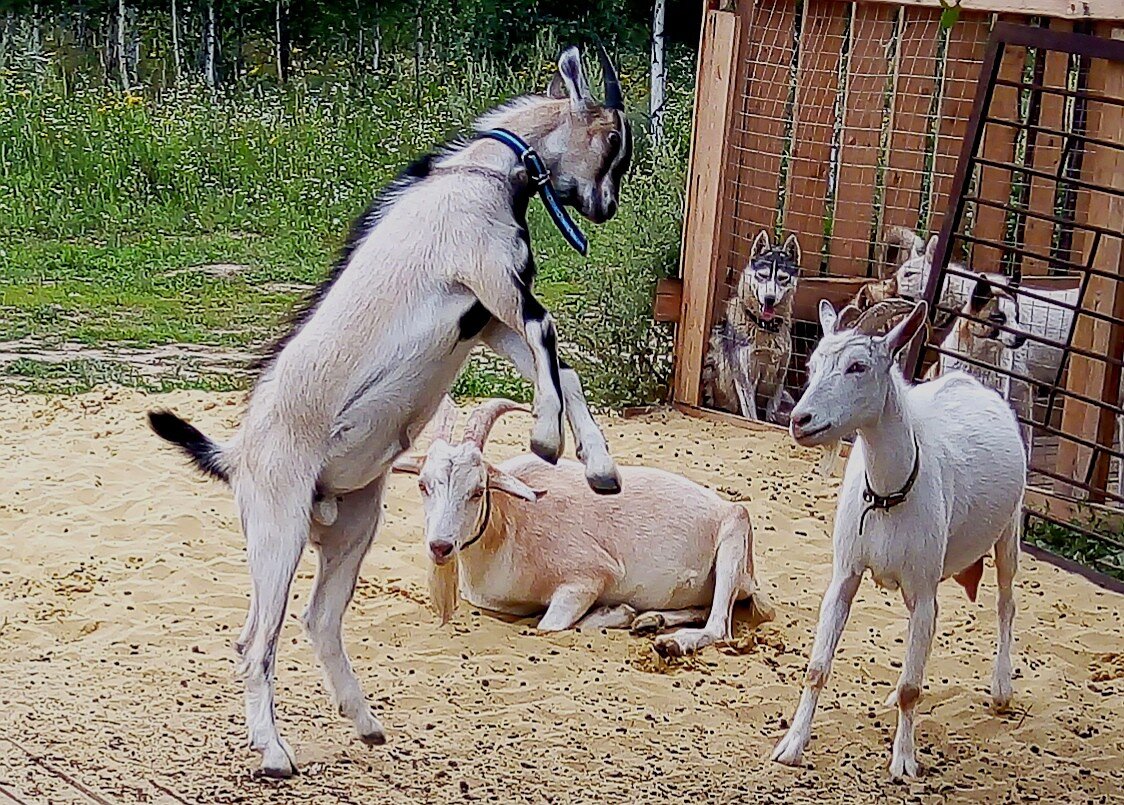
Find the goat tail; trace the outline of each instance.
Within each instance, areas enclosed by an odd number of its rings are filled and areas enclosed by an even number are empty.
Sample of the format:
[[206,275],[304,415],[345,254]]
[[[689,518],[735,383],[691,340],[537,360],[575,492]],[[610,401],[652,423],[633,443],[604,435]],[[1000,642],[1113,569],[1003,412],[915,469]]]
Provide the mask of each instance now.
[[225,482],[229,482],[229,474],[221,447],[188,422],[168,410],[160,410],[148,412],[148,421],[151,428],[160,438],[179,447],[192,461],[199,470],[210,477]]

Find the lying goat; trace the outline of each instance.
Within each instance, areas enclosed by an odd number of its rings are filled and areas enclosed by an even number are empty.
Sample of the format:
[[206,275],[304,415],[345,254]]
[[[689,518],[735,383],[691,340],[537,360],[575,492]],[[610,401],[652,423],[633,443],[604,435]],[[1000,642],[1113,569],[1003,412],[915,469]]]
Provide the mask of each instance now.
[[461,443],[449,444],[450,428],[436,436],[425,456],[404,456],[394,463],[394,471],[418,475],[424,506],[432,601],[443,623],[452,617],[460,592],[473,606],[522,617],[546,609],[537,627],[544,632],[574,627],[623,628],[644,631],[705,621],[703,628],[686,628],[657,638],[657,650],[670,655],[684,655],[729,637],[734,601],[749,599],[764,619],[772,618],[772,609],[755,578],[751,522],[745,509],[680,476],[656,469],[620,467],[625,489],[612,499],[591,494],[582,481],[580,464],[564,460],[553,466],[527,454],[493,466],[481,454],[495,420],[507,411],[526,410],[507,400],[489,400],[471,414]]
[[247,543],[247,558],[253,583],[249,617],[237,643],[246,687],[246,716],[251,746],[263,755],[262,774],[286,778],[297,770],[293,753],[280,736],[275,720],[274,685],[277,643],[296,567],[308,541],[320,551],[318,576],[303,620],[341,714],[353,721],[362,740],[375,745],[385,740],[343,648],[340,624],[380,518],[385,474],[433,413],[472,349],[482,342],[509,358],[535,385],[535,419],[531,448],[550,462],[563,453],[562,415],[567,415],[590,486],[601,492],[618,492],[619,479],[602,434],[589,413],[577,375],[557,359],[554,321],[531,291],[535,272],[525,212],[538,193],[566,238],[583,253],[586,243],[559,203],[572,206],[595,224],[609,220],[616,213],[621,180],[630,163],[631,139],[616,71],[602,50],[605,104],[592,98],[576,48],[564,51],[547,95],[521,97],[484,115],[476,122],[477,135],[415,162],[358,221],[330,278],[315,293],[293,329],[264,364],[239,432],[221,447],[170,412],[154,412],[149,419],[157,434],[183,448],[202,470],[231,484]]
[[923,301],[884,337],[842,328],[829,302],[822,301],[819,309],[824,336],[809,360],[809,385],[792,415],[791,434],[799,444],[813,446],[857,432],[840,493],[834,526],[832,579],[823,600],[801,700],[789,730],[773,752],[773,759],[792,766],[799,763],[810,736],[814,711],[862,576],[870,570],[877,585],[900,589],[910,615],[906,654],[899,681],[888,703],[900,710],[890,769],[893,778],[918,775],[913,741],[915,711],[936,626],[938,583],[955,576],[974,601],[985,554],[994,549],[998,580],[999,639],[991,688],[993,703],[1003,708],[1012,696],[1010,655],[1014,612],[1013,582],[1017,567],[1019,528],[1027,464],[1012,410],[999,396],[966,374],[955,372],[916,387],[909,384],[895,365],[895,356],[924,325],[927,307]]

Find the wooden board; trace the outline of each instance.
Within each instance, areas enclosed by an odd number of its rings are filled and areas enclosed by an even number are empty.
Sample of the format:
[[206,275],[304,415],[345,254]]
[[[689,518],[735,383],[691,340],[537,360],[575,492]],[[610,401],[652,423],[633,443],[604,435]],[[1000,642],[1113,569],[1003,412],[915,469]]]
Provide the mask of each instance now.
[[[1035,131],[1032,166],[1055,175],[1062,155],[1063,138],[1055,134]],[[1023,240],[1024,247],[1029,251],[1049,256],[1053,242],[1055,224],[1051,221],[1027,216]],[[1038,93],[1038,126],[1058,131],[1065,130],[1065,97],[1052,93]],[[1040,177],[1031,177],[1027,209],[1048,215],[1054,215],[1057,182]],[[1069,54],[1047,51],[1041,80],[1045,86],[1065,87],[1069,66]],[[1049,262],[1024,257],[1021,268],[1024,274],[1049,274]],[[1072,22],[1054,19],[1050,24],[1051,30],[1072,31]]]
[[[1117,0],[1023,0],[1019,3],[1014,0],[962,0],[959,4],[964,11],[996,13],[1021,13],[1029,15],[1076,20],[1124,20],[1124,4]],[[940,0],[865,0],[874,3],[885,3],[910,7],[933,9],[941,8]]]
[[[1018,130],[1011,126],[990,123],[985,125],[983,142],[981,147],[982,155],[986,159],[1013,164],[1015,160],[1015,146]],[[1009,203],[1012,185],[1012,172],[1006,168],[980,167],[976,194],[985,199],[1003,204]],[[1005,243],[1008,212],[998,207],[979,205],[972,231],[973,236],[1000,244]],[[1020,121],[1019,94],[1017,88],[999,85],[994,87],[988,116],[1016,122]],[[1026,55],[1025,48],[1011,47],[1006,49],[999,67],[998,78],[1010,81],[1021,81]],[[972,265],[980,270],[999,271],[1004,253],[1002,248],[975,244],[972,248]],[[1000,21],[1019,21],[1005,14]]]
[[794,112],[792,158],[788,181],[785,229],[798,235],[804,258],[804,276],[820,274],[820,259],[824,246],[824,220],[826,214],[838,88],[837,65],[847,33],[846,6],[833,0],[808,0],[805,4],[799,45]]
[[[937,47],[939,36],[939,14],[929,9],[904,8],[901,13],[899,45],[895,58],[893,97],[891,109],[889,150],[881,228],[878,234],[882,247],[876,251],[876,259],[882,260],[886,252],[884,238],[891,227],[900,226],[918,232],[923,180],[925,174],[931,124],[930,111],[932,97],[936,89]],[[887,277],[898,265],[882,264],[876,267],[876,274]]]
[[875,219],[875,191],[888,87],[892,73],[888,56],[895,33],[895,12],[889,7],[871,4],[856,4],[849,34],[850,44],[843,115],[840,166],[833,227],[831,239],[831,273],[867,277],[870,266],[871,229]]
[[990,28],[990,18],[985,15],[962,13],[959,22],[949,31],[944,63],[944,81],[938,116],[940,126],[934,162],[934,175],[931,190],[932,204],[928,230],[934,233],[939,231],[945,214],[950,211],[949,194],[973,102],[983,56]]
[[704,17],[699,56],[693,136],[689,170],[681,268],[683,282],[682,311],[676,337],[676,364],[672,390],[675,399],[697,404],[713,296],[713,267],[718,260],[719,212],[727,152],[730,112],[735,91],[733,76],[741,21],[735,13],[708,10]]
[[785,115],[791,89],[796,5],[792,0],[763,0],[753,7],[752,20],[745,32],[745,77],[743,105],[734,116],[733,148],[730,157],[736,166],[734,186],[726,190],[733,198],[732,219],[722,222],[731,229],[732,236],[726,274],[742,270],[747,260],[751,243],[761,228],[772,234],[778,217],[778,194],[782,156],[787,143]]
[[[1116,316],[1124,315],[1124,245],[1119,237],[1103,237],[1091,264],[1098,270],[1117,273],[1116,280],[1100,276],[1091,276],[1081,307]],[[1068,389],[1113,404],[1118,401],[1119,369],[1099,360],[1073,355],[1066,383]],[[1111,444],[1114,417],[1111,412],[1078,400],[1066,397],[1063,408],[1062,430],[1102,444]],[[1098,353],[1117,357],[1124,349],[1124,326],[1078,315],[1073,344]],[[1083,165],[1082,176],[1086,181],[1124,191],[1124,154],[1118,149],[1090,146]],[[1087,204],[1078,210],[1078,223],[1119,229],[1124,217],[1124,196],[1089,192]],[[1089,74],[1089,89],[1091,93],[1113,98],[1124,98],[1124,64],[1093,60]],[[1096,103],[1089,116],[1089,136],[1118,142],[1124,129],[1124,106]],[[1091,450],[1063,438],[1058,447],[1056,472],[1066,477],[1082,482],[1090,473]],[[1090,500],[1100,500],[1108,475],[1108,462],[1101,460],[1092,468]],[[1124,41],[1124,28],[1104,24],[1097,26],[1097,34]]]

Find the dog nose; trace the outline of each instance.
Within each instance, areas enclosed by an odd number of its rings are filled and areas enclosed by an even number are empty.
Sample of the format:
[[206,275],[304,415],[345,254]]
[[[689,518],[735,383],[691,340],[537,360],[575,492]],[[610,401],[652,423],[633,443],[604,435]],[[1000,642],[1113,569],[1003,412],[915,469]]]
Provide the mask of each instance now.
[[432,555],[435,559],[442,560],[449,558],[453,551],[454,547],[453,542],[441,540],[429,543],[429,549]]
[[774,306],[776,302],[776,297],[771,295],[764,297],[764,305],[770,307]]

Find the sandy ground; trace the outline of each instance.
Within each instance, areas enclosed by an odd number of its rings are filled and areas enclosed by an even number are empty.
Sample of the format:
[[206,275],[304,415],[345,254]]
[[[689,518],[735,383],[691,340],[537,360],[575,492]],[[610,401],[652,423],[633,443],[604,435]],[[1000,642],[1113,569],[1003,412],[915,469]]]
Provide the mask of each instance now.
[[[425,604],[418,496],[411,480],[398,478],[390,486],[385,529],[369,557],[348,623],[348,640],[356,667],[390,734],[388,746],[367,749],[332,711],[307,642],[291,613],[284,630],[279,665],[279,715],[303,770],[293,782],[267,783],[251,778],[258,759],[244,747],[240,694],[230,644],[244,616],[247,586],[241,542],[227,489],[199,479],[144,429],[141,413],[154,405],[171,405],[216,435],[228,434],[239,412],[237,397],[182,393],[156,399],[125,390],[67,399],[0,397],[0,803],[116,802],[197,803],[322,802],[641,802],[1120,801],[1124,787],[1124,600],[1026,556],[1020,581],[1014,711],[997,716],[986,706],[995,624],[992,570],[985,575],[980,604],[970,604],[956,585],[947,585],[918,729],[923,780],[903,785],[886,781],[893,714],[881,707],[899,667],[905,623],[898,600],[864,584],[824,698],[804,769],[788,770],[766,760],[794,707],[829,562],[829,529],[835,486],[812,475],[813,458],[784,438],[665,415],[609,423],[610,439],[621,462],[660,464],[748,501],[755,517],[758,562],[776,603],[778,620],[751,631],[742,623],[735,644],[670,667],[657,659],[649,641],[618,632],[536,637],[529,621],[509,622],[463,608],[452,626],[441,630]],[[498,458],[521,450],[528,424],[517,414],[499,425],[490,453]],[[299,612],[311,582],[312,559],[303,563],[292,610]]]

